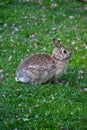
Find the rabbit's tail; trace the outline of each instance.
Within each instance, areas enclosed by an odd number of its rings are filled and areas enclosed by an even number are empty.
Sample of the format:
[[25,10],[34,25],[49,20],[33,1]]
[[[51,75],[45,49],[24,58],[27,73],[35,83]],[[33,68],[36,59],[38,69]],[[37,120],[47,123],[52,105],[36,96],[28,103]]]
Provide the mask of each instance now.
[[24,70],[25,71],[20,72],[16,72],[16,76],[15,79],[18,83],[18,80],[20,82],[27,83],[31,82],[31,74],[28,72]]

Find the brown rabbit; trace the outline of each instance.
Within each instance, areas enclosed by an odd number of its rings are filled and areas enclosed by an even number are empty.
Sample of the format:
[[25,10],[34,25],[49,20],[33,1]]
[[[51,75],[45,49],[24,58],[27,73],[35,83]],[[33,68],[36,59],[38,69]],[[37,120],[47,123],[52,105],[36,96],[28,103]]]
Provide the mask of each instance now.
[[34,54],[23,60],[18,67],[16,71],[16,81],[19,81],[24,83],[35,84],[39,84],[46,83],[48,81],[53,79],[57,77],[61,74],[66,70],[67,60],[71,57],[71,53],[66,47],[61,45],[60,40],[56,41],[55,39],[53,40],[54,46],[53,53],[51,55],[46,53],[38,54]]

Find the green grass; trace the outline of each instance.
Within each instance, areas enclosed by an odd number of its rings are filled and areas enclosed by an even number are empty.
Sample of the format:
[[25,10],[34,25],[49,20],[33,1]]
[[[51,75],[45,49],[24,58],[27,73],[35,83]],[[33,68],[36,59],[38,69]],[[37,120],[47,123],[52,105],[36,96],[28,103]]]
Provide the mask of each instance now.
[[[60,0],[48,1],[50,0],[44,1],[41,6],[37,1],[33,2],[20,2],[20,0],[15,0],[12,2],[11,0],[7,0],[7,2],[3,3],[3,0],[1,0],[0,3],[0,71],[4,69],[4,72],[0,72],[0,130],[59,130],[63,127],[67,130],[86,130],[87,128],[87,67],[87,3],[80,3],[75,0]],[[26,84],[19,83],[15,81],[15,73],[16,69],[20,62],[20,60],[24,58],[33,53],[40,53],[42,52],[51,53],[53,48],[52,41],[53,37],[61,39],[63,44],[67,46],[73,53],[72,57],[69,61],[67,68],[67,74],[63,74],[62,76],[58,78],[58,82],[51,84],[52,83],[37,86],[33,86]],[[57,7],[53,8],[51,5],[56,3]],[[36,48],[35,43],[37,46]]]

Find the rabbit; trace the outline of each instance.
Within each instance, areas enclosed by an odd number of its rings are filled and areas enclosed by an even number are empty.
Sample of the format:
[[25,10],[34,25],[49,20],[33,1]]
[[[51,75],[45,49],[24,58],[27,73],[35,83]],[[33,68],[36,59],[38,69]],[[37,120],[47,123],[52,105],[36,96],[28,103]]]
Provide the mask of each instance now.
[[71,57],[71,51],[68,50],[67,47],[61,45],[61,41],[59,40],[57,40],[53,39],[54,46],[53,53],[51,54],[43,53],[39,53],[31,55],[27,58],[22,61],[18,67],[16,71],[16,81],[19,81],[25,83],[34,84],[34,85],[38,84],[42,84],[52,80],[56,78],[66,70],[66,67],[68,59]]

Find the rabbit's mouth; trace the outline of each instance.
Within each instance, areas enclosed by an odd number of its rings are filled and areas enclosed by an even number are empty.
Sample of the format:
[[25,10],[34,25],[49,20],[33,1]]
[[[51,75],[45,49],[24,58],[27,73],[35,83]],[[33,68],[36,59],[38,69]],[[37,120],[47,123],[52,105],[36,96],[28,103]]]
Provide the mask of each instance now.
[[67,59],[71,58],[72,54],[71,52],[69,56],[64,58],[63,60],[69,60]]
[[63,60],[65,61],[69,59],[70,57],[71,56],[64,58]]

